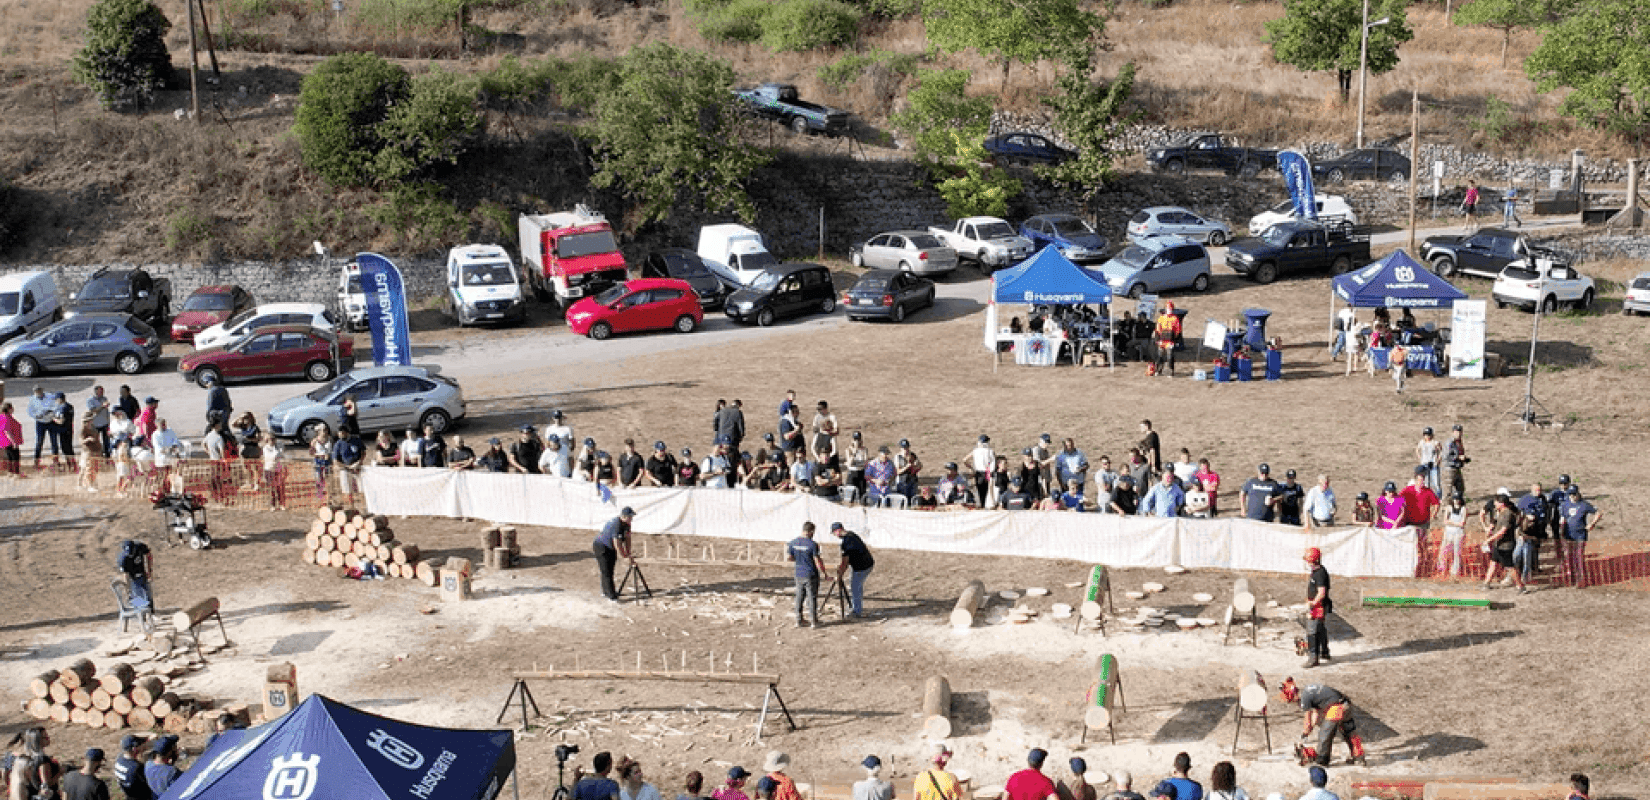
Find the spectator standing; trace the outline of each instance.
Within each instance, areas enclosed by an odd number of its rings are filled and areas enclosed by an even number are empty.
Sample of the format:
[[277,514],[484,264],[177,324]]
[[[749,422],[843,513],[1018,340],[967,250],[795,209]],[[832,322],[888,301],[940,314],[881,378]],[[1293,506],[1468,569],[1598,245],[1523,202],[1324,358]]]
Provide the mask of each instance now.
[[1055,452],[1051,433],[1043,433],[1036,442],[1031,445],[1032,456],[1036,461],[1040,471],[1039,478],[1041,487],[1045,496],[1049,494],[1057,494],[1059,484],[1052,483]]
[[399,465],[403,467],[420,467],[423,459],[422,450],[423,443],[416,430],[409,428],[405,430],[399,449]]
[[1175,787],[1175,800],[1202,800],[1204,793],[1202,785],[1190,777],[1191,761],[1189,754],[1182,752],[1175,756],[1172,763],[1173,769],[1172,776],[1164,781]]
[[636,761],[628,761],[619,769],[620,781],[620,800],[663,800],[656,787],[645,781],[640,763]]
[[1041,748],[1033,748],[1027,755],[1027,767],[1011,775],[1005,785],[1001,800],[1057,800],[1059,794],[1054,784],[1041,770],[1048,753]]
[[731,487],[732,471],[733,467],[727,456],[729,446],[724,440],[719,440],[712,453],[703,460],[699,475],[700,484],[705,488],[723,489]]
[[96,492],[97,461],[101,458],[101,439],[90,418],[83,418],[81,426],[80,437],[82,449],[82,457],[79,464],[78,486],[90,492]]
[[1508,227],[1521,227],[1522,223],[1516,212],[1516,208],[1518,196],[1518,190],[1516,182],[1512,182],[1503,195],[1503,226]]
[[842,458],[845,468],[844,484],[855,488],[857,496],[864,497],[866,493],[865,469],[870,460],[870,455],[863,443],[863,437],[861,431],[853,431],[847,449]]
[[1398,494],[1398,488],[1394,482],[1388,481],[1383,487],[1382,493],[1374,502],[1376,514],[1376,527],[1382,529],[1395,529],[1404,525],[1405,511],[1405,502]]
[[572,464],[569,451],[570,443],[557,436],[552,436],[543,441],[537,464],[537,473],[564,478],[570,478],[572,473]]
[[1307,530],[1332,527],[1336,510],[1336,500],[1328,475],[1319,475],[1315,486],[1307,490],[1303,503],[1303,521]]
[[1517,582],[1521,590],[1523,588],[1522,579],[1514,568],[1513,554],[1516,544],[1516,531],[1519,513],[1512,507],[1510,493],[1504,488],[1499,490],[1492,502],[1485,545],[1489,550],[1491,561],[1487,569],[1484,584],[1485,589],[1492,588],[1498,567],[1505,568],[1508,574],[1502,581],[1503,587],[1510,581]]
[[425,468],[440,468],[445,467],[447,460],[447,444],[442,434],[436,431],[433,425],[427,423],[423,428],[421,466]]
[[219,422],[227,424],[231,418],[233,406],[228,390],[223,386],[218,378],[208,375],[204,382],[207,386],[206,397],[206,410],[205,419],[207,428]]
[[695,770],[687,773],[684,780],[683,791],[676,796],[675,800],[707,800],[703,794],[703,776],[699,771]]
[[1376,523],[1376,512],[1367,492],[1359,491],[1356,496],[1353,512],[1353,521],[1355,525],[1372,526]]
[[364,461],[366,449],[358,433],[345,431],[334,446],[332,455],[337,474],[338,484],[342,500],[347,506],[356,495],[361,493],[360,482],[360,471]]
[[327,497],[327,480],[332,470],[333,458],[332,452],[333,444],[328,428],[322,426],[311,443],[310,448],[317,495],[324,502]]
[[1578,487],[1572,485],[1569,489],[1565,500],[1560,506],[1559,514],[1564,526],[1563,536],[1567,540],[1563,570],[1565,577],[1574,588],[1584,588],[1586,584],[1585,567],[1585,550],[1589,534],[1601,519],[1602,513],[1583,498]]
[[1098,461],[1098,467],[1095,471],[1094,479],[1096,491],[1095,496],[1103,506],[1105,498],[1108,498],[1119,475],[1112,467],[1111,459],[1106,455],[1102,455]]
[[1048,493],[1043,481],[1043,466],[1037,457],[1035,448],[1024,448],[1022,452],[1022,461],[1015,476],[1021,484],[1021,489],[1034,503],[1042,499]]
[[1168,466],[1168,471],[1172,471],[1177,482],[1184,488],[1194,479],[1199,468],[1199,463],[1192,459],[1189,449],[1183,447],[1179,452],[1179,459]]
[[52,431],[56,441],[54,453],[61,450],[66,466],[71,469],[75,467],[74,446],[75,429],[74,424],[75,416],[74,407],[68,402],[65,394],[60,392],[54,395],[52,414]]
[[880,758],[875,755],[868,755],[860,763],[866,774],[866,778],[853,784],[852,789],[852,800],[894,800],[895,790],[892,782],[882,778],[883,766]]
[[1086,482],[1088,469],[1090,465],[1082,451],[1076,447],[1074,439],[1068,437],[1063,440],[1061,451],[1055,457],[1055,473],[1059,486],[1064,486],[1075,479],[1080,485]]
[[42,793],[42,787],[51,786],[56,774],[56,765],[44,749],[50,745],[50,736],[43,727],[34,726],[17,733],[10,741],[10,774],[6,775],[9,800],[35,800]]
[[1157,473],[1153,469],[1149,459],[1141,452],[1140,448],[1136,447],[1130,449],[1130,461],[1127,468],[1128,474],[1132,479],[1134,485],[1138,491],[1147,491],[1153,482],[1153,476]]
[[1337,314],[1334,324],[1335,336],[1331,351],[1331,358],[1332,362],[1338,359],[1341,354],[1345,351],[1349,335],[1356,327],[1356,312],[1352,307],[1348,306],[1342,308]]
[[[1159,434],[1154,430],[1150,419],[1143,419],[1139,426],[1142,437],[1139,443],[1139,448],[1147,463],[1149,463],[1154,474],[1161,471],[1162,467],[1161,456],[1161,443]],[[1179,800],[1187,800],[1185,797]]]
[[875,564],[874,558],[859,535],[849,530],[840,521],[831,524],[831,533],[840,539],[841,558],[835,575],[840,579],[850,570],[849,583],[851,606],[851,617],[856,618],[863,618],[863,603],[864,585]]
[[1444,532],[1438,553],[1435,568],[1436,574],[1448,574],[1451,578],[1459,576],[1462,569],[1463,551],[1467,513],[1464,500],[1460,495],[1451,495],[1448,507],[1444,512]]
[[676,485],[686,488],[698,487],[700,469],[693,457],[691,449],[684,447],[680,452],[680,459],[677,464],[677,478]]
[[1281,487],[1270,476],[1270,466],[1263,462],[1257,469],[1257,477],[1249,479],[1242,487],[1240,495],[1246,518],[1253,520],[1271,522],[1275,519],[1277,508],[1281,500]]
[[789,411],[796,407],[796,389],[785,389],[785,399],[779,401],[779,416],[782,420]]
[[467,446],[462,436],[454,435],[453,443],[448,452],[447,467],[452,470],[459,471],[472,469],[477,465],[478,460],[473,449]]
[[1570,777],[1570,790],[1566,800],[1589,800],[1590,786],[1589,777],[1582,773],[1572,773]]
[[1325,769],[1321,766],[1314,765],[1308,770],[1309,780],[1311,787],[1299,800],[1341,800],[1338,796],[1326,789],[1328,777]]
[[921,458],[912,449],[908,439],[900,439],[899,444],[899,452],[893,457],[897,476],[896,491],[905,496],[909,500],[915,495],[922,468]]
[[1126,770],[1113,770],[1111,774],[1114,786],[1114,790],[1106,795],[1102,800],[1146,800],[1140,794],[1132,789],[1132,775]]
[[619,594],[615,585],[614,572],[619,559],[632,560],[630,545],[630,528],[635,512],[628,506],[622,509],[617,517],[607,522],[593,542],[593,551],[598,561],[602,593],[607,599],[614,602],[619,601]]
[[666,445],[663,441],[655,441],[653,448],[653,453],[648,458],[645,465],[647,485],[658,487],[669,487],[675,485],[677,465],[675,458],[670,454]]
[[1457,424],[1453,426],[1451,439],[1445,446],[1443,458],[1443,471],[1441,479],[1444,489],[1450,493],[1465,495],[1463,469],[1470,462],[1464,442],[1463,425]]
[[976,446],[961,460],[969,467],[977,502],[981,508],[989,507],[992,485],[991,478],[997,459],[991,445],[989,435],[981,434],[978,438]]
[[1558,478],[1556,487],[1547,497],[1547,505],[1549,525],[1549,536],[1553,539],[1555,563],[1561,570],[1567,562],[1565,551],[1566,537],[1561,512],[1563,503],[1568,499],[1569,490],[1575,485],[1568,474],[1561,474]]
[[1439,498],[1426,483],[1426,474],[1421,466],[1417,466],[1415,473],[1410,482],[1400,493],[1405,505],[1403,524],[1421,528],[1424,543],[1425,531],[1429,529],[1438,512],[1440,504]]
[[359,408],[354,395],[345,395],[341,408],[339,430],[340,436],[347,432],[354,431],[358,436],[360,432],[359,419]]
[[1209,790],[1208,796],[1210,800],[1249,800],[1249,796],[1241,787],[1237,786],[1235,766],[1230,761],[1223,761],[1216,764],[1211,771]]
[[1178,516],[1185,500],[1185,493],[1176,483],[1173,472],[1165,471],[1161,479],[1148,493],[1145,499],[1139,506],[1138,513],[1143,516],[1170,517]]
[[827,401],[821,399],[817,404],[816,414],[811,423],[812,441],[811,451],[816,452],[823,450],[834,452],[835,446],[835,440],[839,431],[839,425],[836,415],[830,411]]
[[797,407],[793,404],[785,407],[785,411],[781,414],[778,425],[778,446],[789,458],[796,453],[806,451],[806,436],[801,424]]
[[1285,482],[1279,487],[1278,498],[1278,522],[1285,525],[1302,526],[1302,507],[1305,495],[1305,489],[1296,481],[1297,475],[1295,469],[1287,469],[1285,475]]
[[620,454],[617,464],[619,485],[628,489],[638,488],[642,485],[646,472],[644,459],[637,450],[633,438],[627,438],[623,440],[624,451]]
[[144,773],[142,758],[147,740],[144,736],[136,734],[126,734],[120,742],[121,754],[114,764],[113,773],[126,800],[154,800],[155,796],[148,786]]
[[1154,327],[1154,338],[1157,348],[1157,357],[1155,367],[1155,374],[1173,376],[1175,364],[1174,357],[1175,346],[1181,334],[1182,324],[1175,312],[1174,303],[1168,302],[1165,306]]
[[478,470],[490,473],[505,473],[510,470],[509,455],[503,448],[501,439],[493,437],[488,440],[488,449],[481,454],[476,460]]
[[617,782],[608,777],[613,767],[612,755],[606,751],[595,754],[592,764],[594,774],[577,780],[573,790],[573,800],[619,800],[620,787]]
[[729,407],[723,410],[719,417],[719,427],[717,431],[718,436],[725,439],[730,448],[737,451],[746,434],[746,427],[741,400],[736,398]]
[[[110,413],[113,403],[106,395],[103,385],[95,385],[92,394],[85,403],[85,418],[90,420],[92,426],[99,436],[100,442],[96,452],[100,457],[105,457],[109,454],[110,440],[109,430],[110,424]],[[87,454],[93,451],[82,448]]]
[[280,448],[271,431],[263,434],[261,449],[264,484],[268,489],[272,506],[278,510],[285,510],[285,467],[280,458]]
[[711,431],[713,438],[721,434],[722,422],[723,415],[727,407],[726,399],[718,398],[716,402]]
[[55,465],[58,455],[58,443],[53,433],[53,425],[52,421],[54,405],[52,398],[48,397],[41,386],[35,385],[26,413],[34,422],[35,430],[34,469],[40,469],[43,448],[49,442],[51,446]]
[[164,796],[168,789],[183,773],[175,766],[179,756],[178,745],[178,737],[174,735],[164,735],[154,739],[150,747],[152,760],[145,766],[144,774],[149,787],[157,797]]
[[[767,755],[763,769],[767,773],[766,778],[774,782],[775,786],[772,794],[773,800],[803,800],[793,780],[785,773],[791,763],[788,755],[779,751],[770,751]],[[789,397],[794,401],[794,392],[788,392]]]
[[86,750],[84,763],[81,769],[64,777],[62,781],[62,787],[64,800],[110,800],[110,793],[106,782],[97,777],[97,772],[104,766],[105,752],[97,747]]
[[137,399],[132,393],[129,385],[121,385],[118,390],[117,397],[114,404],[116,408],[124,412],[129,420],[135,421],[142,409]]
[[804,616],[804,601],[806,598],[808,614],[814,628],[821,626],[818,610],[818,598],[820,578],[825,569],[818,546],[814,539],[815,525],[811,521],[803,523],[801,535],[791,540],[787,546],[787,560],[794,563],[796,627],[804,627],[806,623]]
[[1475,180],[1470,180],[1462,203],[1461,210],[1468,220],[1467,225],[1469,230],[1476,230],[1478,226],[1476,215],[1476,211],[1480,196],[1479,188]]
[[1423,429],[1422,435],[1415,448],[1415,453],[1418,467],[1425,470],[1426,481],[1427,485],[1436,494],[1442,491],[1440,480],[1440,476],[1443,453],[1443,443],[1438,441],[1434,437],[1434,430],[1430,426]]
[[392,467],[400,464],[400,449],[398,444],[394,441],[393,436],[388,430],[380,430],[377,436],[373,448],[373,465],[378,466]]
[[952,755],[950,747],[942,742],[937,742],[932,745],[932,753],[929,767],[915,777],[913,785],[914,800],[960,800],[962,795],[960,782],[954,774],[948,771],[946,767]]
[[543,437],[558,437],[566,446],[576,440],[573,427],[565,422],[565,416],[560,409],[556,409],[551,412],[551,423],[544,428]]
[[16,478],[20,476],[21,449],[23,445],[23,429],[14,412],[13,404],[8,401],[0,405],[0,456],[3,456],[4,473],[7,477]]
[[532,425],[521,425],[518,434],[518,440],[512,444],[507,452],[510,472],[521,474],[539,474],[541,470],[539,464],[544,449]]

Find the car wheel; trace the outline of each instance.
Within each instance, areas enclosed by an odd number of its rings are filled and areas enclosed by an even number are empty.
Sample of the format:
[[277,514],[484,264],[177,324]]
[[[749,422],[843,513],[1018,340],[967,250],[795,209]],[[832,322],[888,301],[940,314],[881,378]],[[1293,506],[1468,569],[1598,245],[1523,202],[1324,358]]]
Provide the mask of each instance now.
[[836,302],[834,294],[827,297],[821,301],[820,306],[821,313],[828,314],[833,313],[836,307]]
[[925,307],[931,308],[935,305],[937,290],[932,288],[931,288],[927,295]]
[[1185,162],[1179,159],[1173,159],[1168,161],[1164,165],[1164,170],[1169,173],[1174,174],[1182,174],[1185,170]]
[[903,322],[906,317],[906,312],[904,304],[896,304],[893,308],[891,314],[891,318],[893,322],[898,323]]
[[1278,271],[1277,267],[1274,263],[1268,262],[1258,266],[1254,273],[1255,279],[1262,284],[1269,284],[1275,281],[1278,275]]
[[329,380],[333,377],[333,369],[331,364],[325,361],[318,361],[310,362],[306,367],[305,374],[308,379],[313,382],[325,382]]
[[903,272],[911,272],[912,268],[908,262],[902,260],[899,264],[899,270]]
[[1499,309],[1503,309],[1507,308],[1507,303],[1497,300],[1496,303],[1496,307]]
[[799,135],[804,135],[808,133],[808,122],[805,117],[798,116],[794,116],[790,121],[789,125],[792,131]]
[[1326,183],[1337,184],[1345,182],[1345,173],[1340,169],[1331,169],[1326,176]]
[[605,322],[598,322],[590,326],[588,333],[589,338],[594,340],[601,341],[609,339],[613,332],[611,326]]
[[212,384],[221,380],[221,373],[218,369],[211,367],[204,367],[197,370],[195,374],[195,380],[197,384],[204,388],[209,388]]
[[1456,265],[1453,259],[1447,256],[1438,256],[1432,260],[1433,271],[1442,278],[1451,278],[1456,273]]
[[1331,267],[1331,275],[1343,275],[1351,270],[1352,264],[1350,257],[1343,255],[1336,258]]
[[1579,310],[1583,310],[1590,309],[1594,300],[1594,293],[1592,289],[1587,289],[1584,293],[1580,301],[1575,307]]
[[442,433],[448,430],[452,423],[450,415],[442,409],[437,408],[425,412],[420,419],[419,428],[430,427],[437,433]]
[[1394,171],[1388,175],[1388,182],[1398,187],[1409,182],[1407,174],[1402,171]]
[[144,365],[140,356],[132,352],[124,352],[117,356],[114,363],[117,370],[122,374],[130,375],[136,374],[142,370]]
[[691,315],[683,314],[675,322],[674,328],[677,332],[686,334],[692,332],[696,325],[695,318]]
[[330,430],[330,426],[326,423],[320,420],[312,420],[307,421],[300,425],[297,431],[297,438],[300,443],[307,446],[317,437],[322,430]]
[[10,373],[17,378],[31,378],[40,374],[40,367],[37,361],[31,357],[23,356],[15,360],[11,366]]
[[189,542],[190,549],[198,551],[211,548],[212,541],[209,533],[201,531],[191,535]]
[[1219,246],[1224,245],[1227,239],[1225,232],[1218,230],[1214,230],[1208,235],[1207,242],[1208,246]]
[[850,261],[853,266],[857,268],[863,268],[864,266],[863,255],[859,252],[852,252],[850,255]]
[[1542,302],[1540,307],[1541,313],[1552,313],[1557,310],[1558,304],[1555,295],[1547,295]]
[[775,322],[775,312],[770,308],[764,308],[756,315],[756,322],[759,327],[769,327]]
[[1245,164],[1238,170],[1238,174],[1246,178],[1254,178],[1260,175],[1260,164]]
[[1206,273],[1200,273],[1194,280],[1192,284],[1192,289],[1197,292],[1206,292],[1210,287],[1210,275]]
[[1132,299],[1139,299],[1145,292],[1145,287],[1141,283],[1136,283],[1130,287],[1126,295]]

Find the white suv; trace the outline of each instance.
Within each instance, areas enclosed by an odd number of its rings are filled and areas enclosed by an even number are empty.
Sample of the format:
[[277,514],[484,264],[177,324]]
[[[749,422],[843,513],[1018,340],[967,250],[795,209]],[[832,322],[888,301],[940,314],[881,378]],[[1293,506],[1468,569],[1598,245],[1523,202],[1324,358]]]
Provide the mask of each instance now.
[[1538,308],[1546,314],[1555,311],[1562,305],[1569,305],[1577,309],[1590,308],[1595,296],[1594,281],[1589,277],[1581,274],[1567,264],[1543,257],[1532,260],[1522,259],[1508,264],[1498,276],[1493,287],[1492,296],[1498,307],[1516,306],[1533,311]]
[[[1358,223],[1358,217],[1342,196],[1317,194],[1315,198],[1317,220],[1328,226],[1355,227]],[[1295,220],[1294,205],[1292,200],[1286,200],[1253,217],[1248,224],[1248,234],[1253,237],[1260,236],[1277,223]]]
[[1641,272],[1629,284],[1623,300],[1623,314],[1650,313],[1650,272]]

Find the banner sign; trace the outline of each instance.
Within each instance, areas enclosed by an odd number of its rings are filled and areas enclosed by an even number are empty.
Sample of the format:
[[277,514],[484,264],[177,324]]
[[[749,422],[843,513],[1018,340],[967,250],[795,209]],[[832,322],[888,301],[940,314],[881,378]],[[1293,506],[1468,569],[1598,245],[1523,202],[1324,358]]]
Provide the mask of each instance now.
[[1315,201],[1315,192],[1310,165],[1305,155],[1293,150],[1283,150],[1278,155],[1278,165],[1294,204],[1295,217],[1305,220],[1317,220],[1317,211]]
[[401,273],[397,267],[385,257],[372,253],[359,253],[356,258],[361,274],[362,289],[365,296],[368,323],[373,343],[373,362],[375,366],[410,366],[412,362],[411,354],[410,327],[407,316],[405,292]]
[[1483,300],[1457,300],[1452,309],[1449,374],[1451,378],[1474,379],[1483,379],[1485,375],[1484,357],[1487,311],[1487,302]]
[[1225,344],[1227,329],[1225,325],[1213,320],[1208,320],[1201,345],[1216,351],[1222,350]]

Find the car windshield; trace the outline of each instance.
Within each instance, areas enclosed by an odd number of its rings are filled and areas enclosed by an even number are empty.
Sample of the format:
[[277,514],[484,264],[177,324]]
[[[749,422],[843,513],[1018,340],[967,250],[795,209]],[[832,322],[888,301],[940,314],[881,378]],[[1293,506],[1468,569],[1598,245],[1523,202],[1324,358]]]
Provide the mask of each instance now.
[[753,280],[750,285],[750,288],[761,291],[767,291],[775,288],[783,277],[780,273],[772,271],[764,271]]
[[14,292],[0,293],[0,315],[13,315],[18,313],[19,303],[19,294]]
[[463,286],[490,286],[507,285],[512,283],[511,268],[509,262],[482,262],[467,264],[462,267],[461,280]]
[[888,280],[880,276],[865,276],[854,286],[854,291],[859,292],[880,292],[885,290],[888,285]]
[[1292,214],[1294,209],[1294,203],[1292,199],[1290,200],[1285,200],[1272,207],[1270,211],[1277,214]]
[[1093,228],[1085,221],[1078,217],[1056,219],[1051,221],[1057,233],[1063,236],[1085,235],[1094,233]]
[[1533,270],[1517,266],[1508,266],[1503,273],[1503,277],[1510,280],[1525,281],[1540,280],[1540,274]]
[[1113,260],[1124,265],[1138,269],[1146,264],[1155,256],[1157,251],[1137,245],[1131,245]]
[[1277,226],[1273,226],[1264,232],[1261,238],[1267,243],[1271,245],[1280,247],[1287,246],[1293,235],[1291,231]]
[[355,382],[351,376],[347,375],[335,377],[329,384],[305,394],[308,399],[319,402],[325,398],[334,394]]
[[626,294],[628,290],[625,285],[621,284],[611,287],[597,295],[593,300],[600,305],[610,305],[618,300]]
[[[1640,277],[1634,279],[1631,284],[1631,288],[1637,290],[1643,290],[1650,289],[1650,276]],[[0,296],[0,312],[4,312],[4,296]]]
[[249,309],[235,316],[222,325],[227,330],[236,328],[251,319],[257,313],[257,309]]
[[358,273],[352,273],[347,278],[345,291],[349,294],[362,294],[363,292],[361,277]]
[[945,246],[936,237],[928,234],[916,234],[907,237],[913,247],[920,250],[935,249]]
[[227,293],[211,293],[209,294],[195,294],[187,299],[182,310],[207,312],[212,311],[227,311],[233,307],[233,300],[231,295]]
[[670,271],[674,276],[684,279],[696,278],[710,276],[710,272],[700,260],[683,258],[672,260],[670,264]]
[[1014,230],[1007,223],[1001,222],[995,222],[991,223],[984,223],[977,226],[977,234],[980,239],[987,240],[1015,236]]
[[79,299],[84,300],[110,300],[125,299],[130,297],[130,286],[126,282],[118,280],[103,280],[92,282],[83,287]]
[[556,255],[560,258],[573,258],[614,252],[618,249],[612,231],[603,230],[562,236],[556,239]]
[[758,251],[737,256],[737,269],[744,271],[766,270],[779,265],[778,260],[770,253],[766,251]]
[[1141,224],[1146,222],[1151,219],[1151,214],[1145,211],[1139,211],[1131,218],[1130,222],[1133,224]]

